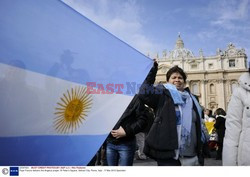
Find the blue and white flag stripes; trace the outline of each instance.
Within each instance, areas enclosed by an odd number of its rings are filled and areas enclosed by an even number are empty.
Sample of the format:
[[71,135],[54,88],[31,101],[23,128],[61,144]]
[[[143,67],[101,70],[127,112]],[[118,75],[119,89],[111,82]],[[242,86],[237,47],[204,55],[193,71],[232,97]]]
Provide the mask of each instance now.
[[80,14],[59,0],[0,0],[0,7],[0,166],[25,165],[33,166],[40,165],[86,165],[90,161],[126,108],[135,93],[127,90],[136,84],[141,84],[145,78],[152,64],[151,60]]

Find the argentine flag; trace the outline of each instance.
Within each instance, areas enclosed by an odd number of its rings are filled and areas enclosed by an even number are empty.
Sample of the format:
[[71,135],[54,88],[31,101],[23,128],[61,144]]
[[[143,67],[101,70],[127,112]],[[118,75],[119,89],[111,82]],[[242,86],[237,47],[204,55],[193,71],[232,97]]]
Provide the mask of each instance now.
[[102,144],[109,133],[124,111],[134,95],[136,85],[142,83],[152,65],[152,61],[148,58],[83,16],[59,0],[0,0],[0,7],[0,162],[0,166],[26,165],[30,166],[67,165],[73,166],[78,165],[87,165]]

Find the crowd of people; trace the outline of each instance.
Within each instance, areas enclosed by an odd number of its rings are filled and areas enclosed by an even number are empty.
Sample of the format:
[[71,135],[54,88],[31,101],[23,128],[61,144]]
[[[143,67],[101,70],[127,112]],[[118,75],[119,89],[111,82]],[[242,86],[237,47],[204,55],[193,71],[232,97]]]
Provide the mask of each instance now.
[[[102,152],[104,152],[102,157],[105,161],[104,165],[115,166],[132,166],[135,158],[143,160],[150,158],[155,160],[158,166],[204,166],[204,157],[211,157],[209,153],[212,149],[216,150],[216,160],[222,160],[223,165],[250,165],[250,135],[248,137],[250,121],[250,71],[242,75],[239,80],[239,87],[234,91],[228,107],[227,112],[221,108],[216,109],[213,114],[212,110],[202,108],[196,96],[192,94],[186,84],[187,76],[183,70],[177,66],[170,68],[166,75],[166,84],[154,85],[156,75],[158,68],[158,63],[155,61],[153,66],[141,87],[138,94],[135,96],[109,135],[105,142],[105,147]],[[94,157],[95,162],[90,165],[98,164]]]

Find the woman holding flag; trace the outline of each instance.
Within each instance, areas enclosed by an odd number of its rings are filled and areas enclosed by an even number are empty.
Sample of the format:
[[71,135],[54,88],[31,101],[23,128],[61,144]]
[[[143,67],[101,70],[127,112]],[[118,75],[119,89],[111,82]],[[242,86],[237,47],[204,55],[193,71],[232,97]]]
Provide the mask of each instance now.
[[140,89],[140,99],[146,104],[153,108],[155,113],[155,120],[146,138],[144,151],[146,155],[156,160],[159,166],[191,166],[204,165],[204,160],[202,154],[202,146],[206,139],[202,132],[201,120],[202,112],[201,108],[197,100],[190,92],[188,88],[185,88],[187,76],[182,69],[177,66],[172,67],[166,74],[166,78],[167,84],[159,85],[155,87],[153,86],[158,68],[157,62],[155,60],[154,65]]

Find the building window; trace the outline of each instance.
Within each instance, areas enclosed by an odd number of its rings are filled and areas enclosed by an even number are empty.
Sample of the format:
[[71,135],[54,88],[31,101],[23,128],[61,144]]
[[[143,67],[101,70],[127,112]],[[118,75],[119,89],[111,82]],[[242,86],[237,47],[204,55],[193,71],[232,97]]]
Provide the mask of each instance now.
[[209,69],[213,69],[214,68],[213,63],[209,63],[208,66]]
[[192,93],[195,95],[199,95],[199,90],[198,85],[199,84],[196,83],[192,84]]
[[231,60],[229,60],[229,66],[230,68],[235,67],[235,60],[233,59]]
[[191,69],[197,69],[197,64],[191,64]]
[[210,94],[215,94],[215,85],[214,84],[210,84]]

